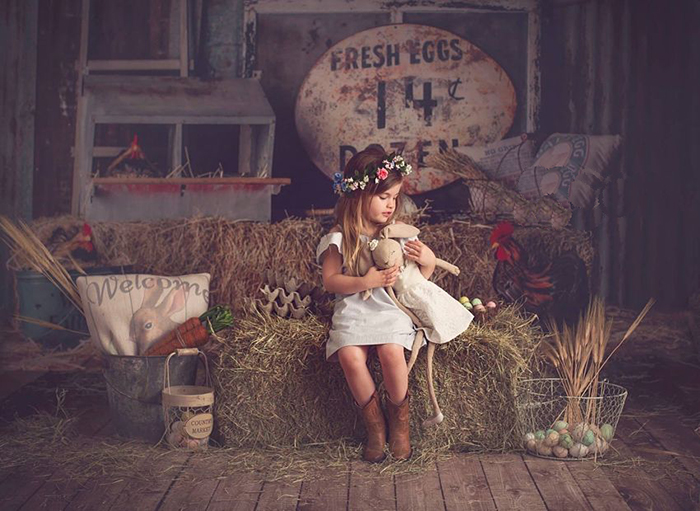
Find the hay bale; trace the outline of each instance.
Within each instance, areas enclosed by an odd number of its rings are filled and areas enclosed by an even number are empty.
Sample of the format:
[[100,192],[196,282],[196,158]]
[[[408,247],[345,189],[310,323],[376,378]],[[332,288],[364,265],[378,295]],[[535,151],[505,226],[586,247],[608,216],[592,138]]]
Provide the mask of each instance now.
[[[328,318],[311,317],[303,320],[288,320],[251,312],[239,319],[235,327],[220,342],[213,376],[217,385],[216,418],[218,438],[228,447],[276,447],[308,445],[348,438],[359,442],[365,433],[339,364],[326,363],[324,346],[329,326]],[[460,337],[436,350],[434,376],[438,399],[446,419],[438,428],[424,429],[419,424],[432,413],[425,378],[425,349],[420,357],[408,381],[413,395],[411,428],[415,446],[424,452],[471,448],[504,450],[516,445],[512,432],[515,425],[513,394],[517,380],[529,375],[534,352],[543,335],[513,307],[505,307],[486,325],[474,324]],[[376,356],[371,359],[371,371],[376,382],[381,381],[381,372]]]
[[[230,220],[214,217],[198,217],[190,219],[166,220],[154,222],[97,222],[92,224],[100,265],[107,266],[130,264],[139,272],[159,274],[168,276],[206,272],[212,273],[211,289],[212,303],[230,304],[235,310],[242,311],[244,298],[255,296],[265,269],[274,269],[320,285],[320,269],[315,262],[315,249],[324,230],[317,219],[287,219],[273,224]],[[492,226],[456,221],[421,226],[421,238],[439,257],[459,266],[463,272],[458,279],[442,271],[436,272],[435,282],[454,296],[466,295],[490,298],[494,296],[491,284],[495,263],[488,240]],[[514,236],[534,255],[549,257],[569,248],[575,249],[590,270],[593,262],[593,249],[590,234],[578,231],[535,227],[517,227]],[[82,220],[71,216],[37,220],[32,226],[42,241],[47,241],[56,226],[82,225]]]

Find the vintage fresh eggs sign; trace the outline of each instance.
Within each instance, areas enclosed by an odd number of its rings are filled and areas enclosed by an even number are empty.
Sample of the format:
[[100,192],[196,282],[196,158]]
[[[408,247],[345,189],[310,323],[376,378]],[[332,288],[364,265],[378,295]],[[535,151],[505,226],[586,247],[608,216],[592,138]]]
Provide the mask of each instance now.
[[468,41],[450,32],[432,27],[412,24],[394,24],[366,30],[349,37],[327,50],[308,74],[298,93],[295,112],[296,125],[303,145],[314,163],[329,177],[342,170],[351,156],[371,143],[380,143],[387,151],[400,150],[417,171],[407,177],[405,189],[410,195],[429,191],[454,181],[455,176],[424,166],[427,155],[444,147],[486,144],[503,138],[513,124],[517,104],[514,86],[505,72],[494,60]]

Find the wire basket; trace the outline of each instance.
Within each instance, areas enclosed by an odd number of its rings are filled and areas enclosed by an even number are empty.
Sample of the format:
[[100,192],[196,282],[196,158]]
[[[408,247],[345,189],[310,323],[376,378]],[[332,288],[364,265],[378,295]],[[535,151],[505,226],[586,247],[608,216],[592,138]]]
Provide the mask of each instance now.
[[606,453],[614,436],[616,429],[627,395],[627,390],[618,385],[610,383],[605,380],[599,382],[595,393],[584,397],[567,396],[560,378],[526,379],[519,383],[516,395],[516,408],[518,424],[523,446],[529,454],[545,458],[571,460],[598,457]]
[[[211,385],[210,375],[206,355],[196,348],[179,349],[167,357],[165,365],[164,380],[162,395],[163,416],[165,427],[164,438],[169,446],[176,449],[195,451],[207,450],[209,442],[209,438],[213,429],[213,415],[214,391]],[[201,356],[204,362],[206,379],[205,386],[186,385],[178,386],[170,386],[170,378],[169,363],[172,356],[197,355]]]

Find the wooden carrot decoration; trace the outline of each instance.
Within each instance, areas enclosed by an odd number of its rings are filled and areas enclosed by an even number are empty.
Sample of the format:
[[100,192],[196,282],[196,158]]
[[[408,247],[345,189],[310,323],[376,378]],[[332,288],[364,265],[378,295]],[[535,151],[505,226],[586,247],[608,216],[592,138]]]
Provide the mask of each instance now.
[[210,334],[217,332],[225,328],[230,327],[233,323],[232,313],[230,308],[219,305],[207,311],[199,317],[194,317],[189,319],[175,329],[169,332],[161,339],[147,350],[144,355],[147,356],[160,356],[167,355],[181,348],[188,348],[199,347],[207,342]]

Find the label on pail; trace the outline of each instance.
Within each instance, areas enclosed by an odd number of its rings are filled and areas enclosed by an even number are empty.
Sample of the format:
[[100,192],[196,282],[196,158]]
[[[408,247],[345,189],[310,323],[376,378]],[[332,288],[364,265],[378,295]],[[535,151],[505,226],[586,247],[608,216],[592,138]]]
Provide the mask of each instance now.
[[190,437],[193,438],[199,439],[208,437],[211,433],[213,428],[213,415],[208,413],[204,414],[198,414],[188,420],[185,424],[185,430]]

